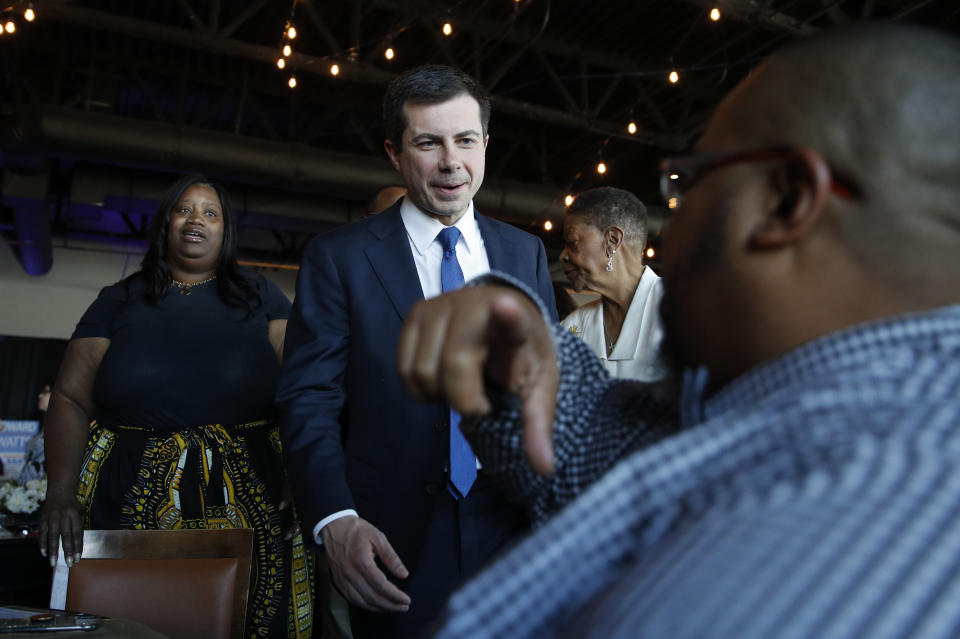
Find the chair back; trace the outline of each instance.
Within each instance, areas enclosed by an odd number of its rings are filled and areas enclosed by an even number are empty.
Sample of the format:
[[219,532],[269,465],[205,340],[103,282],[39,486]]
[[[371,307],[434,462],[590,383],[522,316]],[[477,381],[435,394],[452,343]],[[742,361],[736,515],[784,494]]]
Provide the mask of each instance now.
[[243,637],[249,586],[253,539],[253,529],[219,529],[211,530],[84,530],[82,559],[72,568],[67,568],[61,549],[53,580],[50,608],[75,611],[134,620],[169,636],[186,639]]

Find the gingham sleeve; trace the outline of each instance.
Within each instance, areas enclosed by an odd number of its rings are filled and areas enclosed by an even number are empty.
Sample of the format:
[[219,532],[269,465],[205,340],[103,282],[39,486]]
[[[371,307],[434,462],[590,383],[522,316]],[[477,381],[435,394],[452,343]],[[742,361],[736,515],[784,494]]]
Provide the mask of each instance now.
[[[552,330],[560,371],[560,381],[553,437],[555,456],[555,473],[547,478],[535,473],[526,458],[522,441],[521,403],[516,395],[488,385],[486,390],[493,409],[485,416],[464,420],[461,427],[487,471],[493,473],[508,485],[510,493],[524,502],[530,511],[535,522],[540,523],[575,498],[618,461],[641,446],[651,443],[676,429],[678,384],[671,380],[654,383],[645,383],[611,379],[599,360],[587,346],[558,323],[553,323]],[[528,287],[507,275],[493,272],[473,281],[471,285],[489,284],[508,285],[518,289],[537,303],[546,321],[547,315],[542,304]],[[635,418],[625,422],[621,415],[630,415]]]

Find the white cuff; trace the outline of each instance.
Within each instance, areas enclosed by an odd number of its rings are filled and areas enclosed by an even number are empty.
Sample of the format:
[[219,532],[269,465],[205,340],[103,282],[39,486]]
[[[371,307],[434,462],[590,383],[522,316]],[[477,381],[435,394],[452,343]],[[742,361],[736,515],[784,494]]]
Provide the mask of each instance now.
[[358,513],[352,509],[348,509],[336,512],[320,520],[313,528],[313,536],[315,543],[321,546],[323,545],[321,534],[322,529],[327,525],[332,522],[343,517],[349,516],[358,517]]

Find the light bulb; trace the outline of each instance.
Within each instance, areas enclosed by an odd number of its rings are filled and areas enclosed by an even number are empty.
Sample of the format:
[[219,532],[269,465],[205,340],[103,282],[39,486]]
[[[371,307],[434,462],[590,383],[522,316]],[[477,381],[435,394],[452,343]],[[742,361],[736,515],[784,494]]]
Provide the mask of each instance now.
[[336,64],[332,64],[330,67],[330,71],[331,75],[335,76],[339,75],[340,71],[340,67]]
[[448,22],[443,25],[442,31],[445,36],[450,36],[452,33],[452,25]]
[[392,60],[395,56],[395,52],[393,48],[388,47],[385,51],[384,55],[387,60]]
[[548,231],[552,230],[553,226],[552,222],[550,220],[546,220],[543,226],[546,231]]
[[289,57],[292,53],[292,49],[290,45],[288,44],[287,44],[283,46],[282,52],[285,57]]
[[636,134],[637,130],[637,126],[635,122],[632,121],[628,123],[627,129],[628,133],[632,135]]
[[655,257],[655,251],[653,247],[648,247],[646,251],[646,257],[651,258]]
[[672,70],[669,75],[668,78],[670,83],[675,84],[677,83],[679,79],[679,75],[677,71],[676,70]]
[[283,69],[285,66],[285,59],[281,57],[277,60],[276,64],[279,69]]
[[574,200],[574,196],[569,194],[564,197],[564,200],[565,206],[569,207],[572,204]]
[[295,27],[291,25],[287,31],[287,37],[291,40],[295,39],[297,36],[297,31]]
[[596,167],[596,170],[598,174],[605,174],[607,170],[607,165],[603,162],[599,162]]
[[296,87],[297,85],[297,81],[295,77],[291,76],[289,79],[288,84],[291,89]]
[[16,30],[16,26],[14,22],[12,21],[8,21],[5,25],[5,31],[10,34],[13,34]]
[[668,200],[668,208],[673,209],[677,208],[678,204],[677,199],[676,197],[670,197]]
[[721,14],[721,13],[718,8],[713,8],[710,12],[709,16],[711,20],[715,22],[720,20]]
[[29,22],[34,21],[36,15],[32,7],[28,7],[24,12],[24,19]]

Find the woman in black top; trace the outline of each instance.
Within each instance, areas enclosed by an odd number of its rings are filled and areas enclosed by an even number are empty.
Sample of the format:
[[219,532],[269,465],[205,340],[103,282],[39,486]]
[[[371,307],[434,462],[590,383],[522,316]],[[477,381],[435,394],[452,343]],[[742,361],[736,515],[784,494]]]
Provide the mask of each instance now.
[[294,519],[284,494],[285,478],[278,435],[273,422],[273,401],[290,303],[277,287],[258,273],[241,271],[236,258],[236,223],[224,193],[199,175],[182,179],[170,189],[152,223],[150,245],[139,272],[103,290],[79,322],[66,351],[47,417],[48,492],[40,531],[41,548],[54,564],[61,536],[68,566],[81,558],[83,529],[254,528],[254,563],[246,626],[247,636],[307,636],[312,619],[310,561],[300,535],[284,538]]

